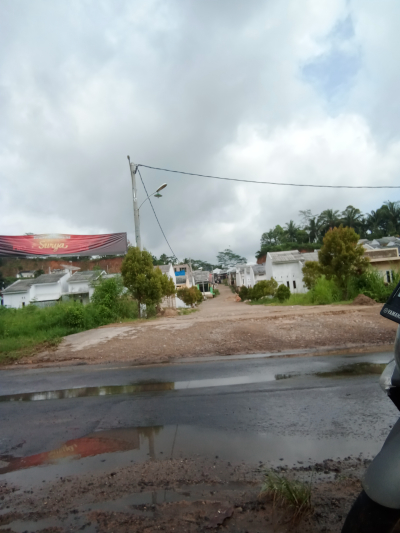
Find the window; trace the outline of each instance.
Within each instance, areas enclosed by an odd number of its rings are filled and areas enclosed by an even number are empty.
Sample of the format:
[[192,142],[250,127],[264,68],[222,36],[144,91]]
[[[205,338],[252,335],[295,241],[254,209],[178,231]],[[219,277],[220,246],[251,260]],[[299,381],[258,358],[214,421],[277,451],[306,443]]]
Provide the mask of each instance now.
[[296,289],[296,281],[293,281],[293,288]]
[[386,271],[386,279],[387,283],[391,283],[391,271]]
[[290,288],[290,284],[288,280],[287,283],[287,287]]

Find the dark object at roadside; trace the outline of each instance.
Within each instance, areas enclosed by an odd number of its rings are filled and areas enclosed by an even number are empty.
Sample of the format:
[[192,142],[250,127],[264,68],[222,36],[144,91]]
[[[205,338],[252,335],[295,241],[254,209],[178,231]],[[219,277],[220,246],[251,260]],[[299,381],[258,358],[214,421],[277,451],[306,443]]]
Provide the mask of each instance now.
[[400,324],[400,283],[399,283],[389,298],[389,300],[384,305],[380,313],[382,316]]
[[206,527],[206,529],[211,529],[218,528],[218,526],[222,525],[224,521],[228,518],[232,516],[234,509],[233,507],[229,507],[227,508],[223,508],[218,510],[215,516],[211,518],[209,523]]

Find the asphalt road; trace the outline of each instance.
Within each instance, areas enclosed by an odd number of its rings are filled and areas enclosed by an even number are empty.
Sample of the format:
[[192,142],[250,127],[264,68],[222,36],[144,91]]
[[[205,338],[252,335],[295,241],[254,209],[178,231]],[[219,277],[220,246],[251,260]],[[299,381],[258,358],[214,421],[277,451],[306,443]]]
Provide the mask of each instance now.
[[[393,358],[390,353],[313,357],[266,358],[141,367],[135,367],[125,364],[55,368],[4,370],[0,372],[0,460],[0,473],[0,478],[18,482],[33,480],[36,476],[26,467],[47,464],[49,477],[114,465],[121,466],[127,461],[146,459],[149,454],[156,457],[202,455],[223,457],[227,459],[290,464],[356,455],[373,456],[379,450],[390,427],[398,418],[396,409],[381,390],[378,383],[380,366]],[[109,449],[101,449],[102,464],[94,452],[80,461],[58,461],[68,456],[67,446],[81,446],[87,436],[93,434],[114,443]],[[140,444],[131,444],[132,453],[127,455],[127,440],[135,431],[140,433]],[[9,472],[3,470],[10,461],[14,466]],[[46,477],[46,468],[41,467],[39,477]],[[119,444],[125,439],[124,450]]]

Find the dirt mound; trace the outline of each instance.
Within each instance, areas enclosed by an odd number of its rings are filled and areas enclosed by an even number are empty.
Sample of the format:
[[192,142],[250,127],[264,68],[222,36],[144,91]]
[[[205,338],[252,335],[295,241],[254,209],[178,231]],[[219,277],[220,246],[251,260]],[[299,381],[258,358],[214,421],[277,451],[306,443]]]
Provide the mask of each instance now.
[[176,309],[172,308],[166,308],[164,311],[163,315],[166,317],[173,317],[178,315],[178,313]]
[[377,302],[374,300],[363,294],[360,294],[353,300],[352,305],[364,305],[368,306],[375,305]]

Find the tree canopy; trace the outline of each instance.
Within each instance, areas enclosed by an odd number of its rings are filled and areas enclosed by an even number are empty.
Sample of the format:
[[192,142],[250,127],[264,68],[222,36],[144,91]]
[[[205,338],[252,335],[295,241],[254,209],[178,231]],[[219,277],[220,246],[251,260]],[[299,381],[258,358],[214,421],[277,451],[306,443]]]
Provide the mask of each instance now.
[[162,274],[161,269],[154,269],[153,264],[153,257],[149,252],[140,250],[136,247],[130,247],[121,266],[121,272],[124,284],[138,304],[139,316],[141,316],[142,306],[155,305],[159,304],[164,296],[171,296],[173,282],[166,274]]
[[219,265],[223,268],[227,268],[232,267],[239,263],[245,263],[247,262],[246,258],[234,253],[231,249],[228,248],[222,251],[217,254],[217,260]]
[[364,214],[356,207],[349,205],[342,211],[331,209],[327,209],[318,214],[313,214],[310,209],[299,211],[301,222],[298,224],[292,219],[283,226],[278,225],[262,234],[260,250],[255,254],[258,258],[269,252],[302,248],[308,250],[313,250],[321,247],[324,235],[331,229],[337,228],[341,225],[352,229],[363,238],[373,239],[391,235],[396,236],[400,234],[400,201],[387,201],[375,211]]

